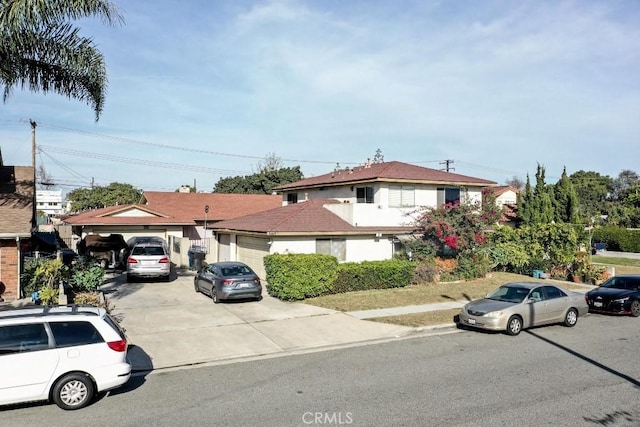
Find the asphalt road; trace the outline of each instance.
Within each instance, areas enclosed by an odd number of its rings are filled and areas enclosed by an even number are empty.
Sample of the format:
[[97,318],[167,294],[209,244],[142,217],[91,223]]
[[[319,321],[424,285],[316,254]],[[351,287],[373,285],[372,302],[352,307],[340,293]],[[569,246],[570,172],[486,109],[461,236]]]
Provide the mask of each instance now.
[[48,404],[13,407],[0,412],[0,426],[90,426],[94,425],[161,426],[294,426],[317,425],[402,426],[640,426],[640,365],[637,360],[640,347],[640,318],[591,315],[580,319],[576,327],[551,326],[523,332],[519,337],[470,331],[409,339],[345,349],[163,372],[132,379],[126,388],[107,396],[81,411],[66,412]]

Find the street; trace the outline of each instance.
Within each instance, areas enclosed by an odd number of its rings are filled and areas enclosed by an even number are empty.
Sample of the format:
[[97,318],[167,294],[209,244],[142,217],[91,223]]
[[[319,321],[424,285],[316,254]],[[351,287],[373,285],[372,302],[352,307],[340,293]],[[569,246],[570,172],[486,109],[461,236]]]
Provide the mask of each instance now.
[[408,339],[336,350],[179,370],[168,370],[132,378],[126,387],[102,398],[84,410],[67,413],[48,403],[7,408],[0,413],[0,425],[23,426],[50,425],[80,426],[97,425],[137,425],[172,426],[180,425],[287,426],[322,425],[386,426],[544,426],[634,426],[640,424],[640,365],[637,361],[640,339],[640,318],[590,315],[580,319],[575,328],[552,326],[525,331],[518,337],[472,331]]

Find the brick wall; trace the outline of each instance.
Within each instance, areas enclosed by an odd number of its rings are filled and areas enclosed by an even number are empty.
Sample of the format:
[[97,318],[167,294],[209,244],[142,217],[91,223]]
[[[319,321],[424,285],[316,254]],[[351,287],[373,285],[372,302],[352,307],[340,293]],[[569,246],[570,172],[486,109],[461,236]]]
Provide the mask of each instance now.
[[3,298],[5,301],[18,299],[19,295],[19,267],[18,263],[19,257],[19,251],[15,240],[0,240],[0,291],[2,291],[0,298]]

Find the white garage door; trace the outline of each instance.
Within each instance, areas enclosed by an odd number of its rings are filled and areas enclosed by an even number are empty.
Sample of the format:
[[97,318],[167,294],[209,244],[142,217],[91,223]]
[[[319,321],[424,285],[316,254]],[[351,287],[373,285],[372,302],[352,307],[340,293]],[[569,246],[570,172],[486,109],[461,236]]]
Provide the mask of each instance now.
[[243,236],[237,236],[237,260],[245,263],[248,265],[259,275],[262,280],[266,280],[266,273],[264,268],[263,259],[264,256],[269,254],[269,250],[268,239]]

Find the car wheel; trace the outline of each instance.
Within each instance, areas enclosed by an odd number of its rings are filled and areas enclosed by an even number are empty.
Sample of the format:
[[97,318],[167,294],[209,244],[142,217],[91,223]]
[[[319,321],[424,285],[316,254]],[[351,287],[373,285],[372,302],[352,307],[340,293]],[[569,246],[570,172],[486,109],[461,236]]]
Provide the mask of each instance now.
[[572,308],[567,311],[564,321],[564,326],[571,327],[575,326],[578,320],[578,315],[577,311],[573,308]]
[[52,393],[52,398],[56,405],[65,410],[73,410],[82,408],[89,404],[94,394],[94,386],[92,382],[86,375],[78,374],[71,374],[64,377],[57,382]]
[[639,317],[640,315],[640,300],[634,300],[631,304],[630,309],[631,313],[631,316],[635,317]]
[[212,295],[211,293],[212,300],[214,304],[218,304],[220,301],[219,299],[216,291],[214,287],[212,290]]
[[194,280],[194,289],[196,293],[199,293],[200,291],[199,287],[196,280]]
[[509,335],[514,336],[518,335],[521,332],[522,328],[522,319],[518,316],[513,316],[509,318],[507,325],[506,333]]
[[129,283],[133,283],[134,281],[134,276],[130,275],[127,275],[127,282]]

